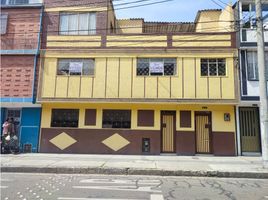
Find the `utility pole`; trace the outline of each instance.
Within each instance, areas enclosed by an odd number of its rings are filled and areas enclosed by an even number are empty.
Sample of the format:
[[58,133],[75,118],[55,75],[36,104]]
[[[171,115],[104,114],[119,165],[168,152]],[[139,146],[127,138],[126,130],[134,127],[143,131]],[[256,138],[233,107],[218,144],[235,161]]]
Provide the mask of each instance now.
[[267,85],[265,73],[268,73],[266,69],[265,68],[265,59],[264,54],[265,56],[264,41],[263,23],[262,14],[262,7],[261,0],[255,0],[256,8],[257,30],[257,52],[258,58],[259,80],[260,102],[260,110],[261,132],[262,154],[263,161],[267,164],[268,162],[268,104],[267,89]]

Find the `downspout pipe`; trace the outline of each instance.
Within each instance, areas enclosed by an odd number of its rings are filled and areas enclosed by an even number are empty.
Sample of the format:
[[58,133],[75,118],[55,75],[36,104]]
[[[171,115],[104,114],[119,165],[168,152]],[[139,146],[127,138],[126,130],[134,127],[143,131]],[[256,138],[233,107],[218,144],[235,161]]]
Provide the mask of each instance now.
[[38,57],[40,53],[40,46],[41,40],[42,26],[43,12],[44,14],[43,4],[41,8],[40,18],[39,22],[40,26],[38,37],[38,42],[36,51],[34,59],[34,68],[33,75],[32,92],[32,103],[35,104],[36,102],[35,94],[34,93],[35,89],[36,73],[37,66],[38,62]]

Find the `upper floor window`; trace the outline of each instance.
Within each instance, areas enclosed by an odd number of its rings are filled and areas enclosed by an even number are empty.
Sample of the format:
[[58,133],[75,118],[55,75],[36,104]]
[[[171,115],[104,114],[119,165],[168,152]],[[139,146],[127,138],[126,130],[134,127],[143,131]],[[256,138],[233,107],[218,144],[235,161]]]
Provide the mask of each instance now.
[[[247,51],[247,72],[248,80],[251,81],[257,81],[259,80],[258,63],[257,52],[255,51]],[[268,69],[268,52],[265,52],[265,64],[267,71]],[[268,74],[266,74],[266,78],[268,81]]]
[[65,35],[87,35],[96,34],[96,13],[61,13],[60,16],[60,34]]
[[226,76],[226,60],[222,58],[215,58],[211,59],[201,59],[201,76]]
[[51,123],[51,127],[78,127],[79,111],[79,109],[52,109],[52,116]]
[[105,128],[131,128],[131,110],[103,110],[103,116],[102,127]]
[[1,35],[4,34],[6,34],[7,30],[7,26],[8,14],[2,13],[1,13],[0,17],[1,15]]
[[176,58],[138,58],[137,63],[137,75],[140,76],[150,76],[148,75],[155,76],[172,76],[176,74]]
[[1,5],[16,5],[29,4],[29,0],[1,0]]
[[57,75],[94,75],[95,62],[94,59],[59,59],[58,62]]

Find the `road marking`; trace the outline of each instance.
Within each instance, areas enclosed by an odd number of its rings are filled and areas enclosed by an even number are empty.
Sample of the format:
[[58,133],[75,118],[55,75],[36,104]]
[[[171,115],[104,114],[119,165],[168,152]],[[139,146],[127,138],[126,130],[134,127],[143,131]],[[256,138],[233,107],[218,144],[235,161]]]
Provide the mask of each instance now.
[[[104,198],[80,198],[66,197],[59,197],[56,199],[61,200],[126,200],[125,198],[123,199],[118,199]],[[126,199],[128,200],[143,200],[145,199]]]
[[1,189],[7,189],[9,187],[7,186],[0,186]]
[[164,199],[163,195],[155,194],[151,194],[150,196],[150,200],[164,200]]
[[[136,182],[135,180],[124,180],[108,179],[84,179],[79,181],[81,183],[86,183],[109,184],[136,184]],[[159,180],[139,180],[137,183],[139,185],[157,185],[161,183]]]
[[73,188],[78,189],[93,189],[106,190],[110,190],[127,191],[131,191],[144,192],[161,193],[161,191],[157,190],[152,190],[151,187],[140,187],[136,188],[136,186],[134,189],[133,185],[131,189],[130,186],[73,186]]

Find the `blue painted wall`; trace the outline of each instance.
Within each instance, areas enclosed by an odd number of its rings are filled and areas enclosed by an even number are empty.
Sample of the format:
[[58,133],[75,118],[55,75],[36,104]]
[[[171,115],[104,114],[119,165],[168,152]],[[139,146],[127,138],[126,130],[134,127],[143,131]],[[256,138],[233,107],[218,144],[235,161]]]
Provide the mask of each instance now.
[[22,108],[21,126],[20,137],[20,147],[22,152],[23,150],[23,145],[26,144],[31,144],[32,146],[32,152],[37,152],[38,148],[39,135],[41,116],[41,108]]

